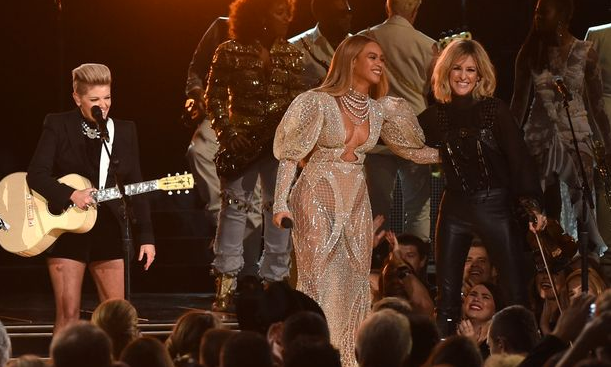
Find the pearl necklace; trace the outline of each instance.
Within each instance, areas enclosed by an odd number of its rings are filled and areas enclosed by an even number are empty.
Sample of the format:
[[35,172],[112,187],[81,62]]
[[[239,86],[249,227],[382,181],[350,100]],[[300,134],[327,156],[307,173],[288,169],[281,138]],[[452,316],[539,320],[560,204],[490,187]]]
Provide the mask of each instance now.
[[342,107],[354,125],[358,126],[364,123],[368,118],[370,110],[370,99],[368,95],[358,92],[351,88],[345,95],[339,96],[339,100]]

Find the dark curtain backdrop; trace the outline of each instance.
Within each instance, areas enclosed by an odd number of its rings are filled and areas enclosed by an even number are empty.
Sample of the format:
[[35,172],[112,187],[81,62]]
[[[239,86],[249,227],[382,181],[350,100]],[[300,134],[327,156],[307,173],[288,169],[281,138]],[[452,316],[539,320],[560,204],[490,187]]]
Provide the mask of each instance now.
[[[186,70],[193,51],[204,31],[215,17],[227,14],[229,0],[63,0],[60,5],[54,0],[15,0],[3,2],[0,17],[2,52],[0,59],[1,120],[0,127],[0,178],[11,172],[25,170],[36,144],[45,114],[73,108],[70,79],[70,70],[83,62],[99,62],[107,64],[113,72],[113,101],[111,116],[136,120],[139,130],[144,174],[147,179],[169,172],[182,171],[186,166],[183,156],[192,131],[181,126],[178,120],[184,99],[183,92]],[[534,0],[424,0],[415,26],[436,39],[441,31],[467,25],[490,52],[499,74],[498,96],[507,100],[511,97],[513,62],[516,53],[530,26]],[[587,27],[611,21],[608,0],[576,0],[576,11],[572,27],[576,37],[583,37]],[[352,0],[354,32],[380,22],[385,18],[384,0]],[[293,35],[314,25],[309,10],[309,0],[298,0],[296,16],[289,33]]]

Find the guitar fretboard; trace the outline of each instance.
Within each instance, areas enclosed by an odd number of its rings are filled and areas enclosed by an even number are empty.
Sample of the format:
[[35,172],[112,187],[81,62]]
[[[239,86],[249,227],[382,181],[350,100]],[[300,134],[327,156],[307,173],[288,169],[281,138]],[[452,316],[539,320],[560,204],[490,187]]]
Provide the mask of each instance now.
[[[149,192],[154,191],[158,189],[158,180],[147,181],[138,183],[125,185],[125,191],[126,195],[131,196]],[[117,187],[113,187],[111,188],[105,189],[97,191],[94,195],[94,197],[98,203],[110,200],[117,199],[121,197],[121,193]]]

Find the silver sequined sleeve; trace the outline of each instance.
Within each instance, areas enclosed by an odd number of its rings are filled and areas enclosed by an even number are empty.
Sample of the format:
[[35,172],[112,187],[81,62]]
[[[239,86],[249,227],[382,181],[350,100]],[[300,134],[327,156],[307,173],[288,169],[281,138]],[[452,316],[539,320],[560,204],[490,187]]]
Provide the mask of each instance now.
[[288,211],[287,200],[299,161],[306,157],[313,149],[320,134],[323,122],[322,106],[319,97],[319,92],[308,91],[297,96],[288,109],[278,127],[276,131],[273,148],[275,157],[280,161],[276,183],[274,206],[273,211],[277,213],[283,211]]
[[384,121],[381,129],[380,136],[389,148],[396,154],[401,157],[415,162],[419,164],[428,164],[440,162],[439,154],[437,149],[431,148],[424,144],[424,135],[413,110],[407,101],[401,98],[391,97],[384,97],[379,100],[382,106],[384,114]]

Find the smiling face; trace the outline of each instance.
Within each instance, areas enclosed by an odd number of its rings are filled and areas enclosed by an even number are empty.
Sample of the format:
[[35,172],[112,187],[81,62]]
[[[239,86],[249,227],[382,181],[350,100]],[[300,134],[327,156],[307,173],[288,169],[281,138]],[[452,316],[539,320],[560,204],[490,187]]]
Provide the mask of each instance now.
[[471,246],[465,263],[463,275],[463,280],[468,281],[472,284],[479,284],[483,282],[492,282],[492,266],[489,260],[486,248],[482,246]]
[[378,84],[380,81],[385,67],[384,58],[380,46],[375,42],[368,42],[353,61],[353,74],[352,79],[354,88],[362,93],[367,93],[370,86]]
[[[545,272],[538,272],[535,278],[538,294],[541,299],[554,300],[555,298],[553,290],[552,285],[548,276]],[[557,294],[560,294],[560,290],[565,286],[565,279],[563,275],[557,274],[552,274],[553,278],[556,288]]]
[[449,78],[450,87],[454,96],[465,96],[470,95],[480,78],[474,58],[470,54],[455,61],[451,68]]
[[463,315],[470,320],[480,322],[490,321],[496,310],[494,299],[491,292],[483,285],[475,285],[468,293],[463,302]]
[[265,21],[265,25],[267,28],[269,33],[276,38],[285,38],[288,31],[289,22],[291,17],[289,4],[284,0],[277,0],[271,7]]
[[94,85],[87,88],[87,90],[83,95],[76,92],[73,93],[73,99],[81,111],[82,115],[89,121],[95,121],[95,120],[91,113],[91,108],[94,106],[98,106],[101,108],[104,119],[106,119],[111,105],[111,94],[110,96],[111,89],[110,85]]

